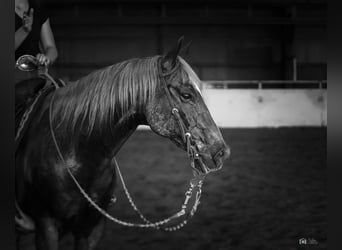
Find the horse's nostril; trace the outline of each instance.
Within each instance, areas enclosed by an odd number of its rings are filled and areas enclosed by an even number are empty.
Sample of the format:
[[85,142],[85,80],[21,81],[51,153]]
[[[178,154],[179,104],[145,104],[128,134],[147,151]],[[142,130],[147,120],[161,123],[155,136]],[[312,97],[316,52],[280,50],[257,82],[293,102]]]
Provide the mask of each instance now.
[[222,160],[227,159],[230,155],[230,148],[228,147],[226,147],[222,149],[216,154],[215,158],[220,158]]
[[216,153],[215,157],[214,157],[216,161],[219,160],[221,160],[225,155],[225,151],[226,150],[222,149]]
[[230,154],[230,150],[229,147],[225,146],[218,151],[217,152],[214,156],[213,158],[215,162],[216,166],[222,167],[223,161],[227,159],[228,158]]

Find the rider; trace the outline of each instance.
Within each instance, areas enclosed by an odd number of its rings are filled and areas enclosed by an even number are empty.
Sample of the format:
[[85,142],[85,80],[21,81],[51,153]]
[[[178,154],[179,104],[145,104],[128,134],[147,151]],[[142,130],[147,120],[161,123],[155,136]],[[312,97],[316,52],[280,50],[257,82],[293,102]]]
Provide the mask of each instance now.
[[[15,0],[15,61],[21,56],[27,54],[35,56],[39,64],[50,66],[57,58],[58,54],[49,20],[49,18],[41,7],[37,0]],[[34,73],[16,71],[15,78],[16,83],[22,80],[38,76]]]
[[[48,66],[54,63],[57,58],[58,54],[53,35],[50,25],[49,18],[39,4],[38,0],[15,0],[15,62],[21,55],[30,55],[34,56],[39,64]],[[22,119],[22,115],[26,108],[25,104],[28,99],[29,101],[36,91],[36,87],[40,87],[42,83],[44,84],[46,80],[42,79],[39,81],[30,81],[29,79],[39,77],[37,71],[26,71],[26,72],[15,69],[15,84],[16,120],[16,145],[19,145],[20,139],[17,139],[17,131]],[[25,219],[22,214],[18,218],[16,213],[17,222],[24,228],[32,228],[32,224],[29,220]],[[16,200],[19,193],[24,194],[23,187],[18,184],[16,188]],[[24,175],[20,174],[16,174],[16,182],[20,184],[20,179]],[[20,82],[23,84],[16,84]]]

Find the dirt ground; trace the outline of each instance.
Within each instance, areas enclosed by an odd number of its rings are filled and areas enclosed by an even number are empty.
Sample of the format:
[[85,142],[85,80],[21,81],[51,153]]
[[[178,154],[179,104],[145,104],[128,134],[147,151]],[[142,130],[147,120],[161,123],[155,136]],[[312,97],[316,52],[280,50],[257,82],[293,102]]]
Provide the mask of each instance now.
[[[326,215],[327,199],[326,190],[327,186],[326,177],[326,128],[283,128],[281,129],[222,129],[224,138],[231,148],[232,154],[221,171],[209,175],[204,182],[202,198],[197,213],[182,230],[170,233],[147,229],[128,228],[108,222],[104,236],[97,250],[124,250],[128,249],[151,250],[251,250],[327,249],[327,230]],[[117,158],[128,187],[137,205],[151,221],[156,221],[179,211],[192,175],[186,153],[177,148],[167,140],[147,131],[140,131],[135,133],[124,146]],[[116,217],[129,221],[140,222],[124,195],[120,183],[116,191],[117,202],[110,212]],[[33,236],[22,239],[22,250],[33,250]],[[67,237],[62,240],[60,249],[67,250],[72,249],[72,239]],[[318,243],[304,246],[297,243],[300,238],[314,239]]]

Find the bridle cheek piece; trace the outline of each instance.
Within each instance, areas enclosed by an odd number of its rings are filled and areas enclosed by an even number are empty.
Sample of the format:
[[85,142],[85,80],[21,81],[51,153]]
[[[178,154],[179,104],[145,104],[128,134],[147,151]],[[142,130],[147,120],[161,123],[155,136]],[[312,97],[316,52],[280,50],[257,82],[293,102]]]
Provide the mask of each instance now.
[[[211,170],[201,161],[200,154],[197,148],[196,144],[192,138],[191,132],[187,130],[185,125],[180,115],[179,109],[176,106],[167,87],[167,85],[166,81],[164,77],[169,75],[175,71],[179,66],[179,61],[178,63],[174,69],[173,69],[169,72],[162,74],[161,75],[162,83],[168,99],[171,106],[172,107],[171,112],[172,114],[175,118],[178,124],[181,131],[181,134],[183,142],[186,146],[186,150],[191,162],[191,167],[198,173],[194,175],[201,175],[205,175],[211,172]],[[202,172],[195,167],[195,160],[197,160],[201,162],[201,168]],[[160,66],[160,72],[162,72]]]
[[[185,126],[179,114],[179,112],[177,108],[172,108],[172,113],[174,116],[180,128],[183,141],[186,146],[186,150],[189,157],[191,161],[191,167],[200,174],[201,174],[198,169],[195,168],[195,160],[200,160],[200,155],[198,150],[196,146],[192,145],[196,143],[191,143],[193,142],[191,133],[188,131],[189,132],[185,132]],[[209,172],[207,168],[206,167],[202,168],[202,169],[205,175],[206,174]]]

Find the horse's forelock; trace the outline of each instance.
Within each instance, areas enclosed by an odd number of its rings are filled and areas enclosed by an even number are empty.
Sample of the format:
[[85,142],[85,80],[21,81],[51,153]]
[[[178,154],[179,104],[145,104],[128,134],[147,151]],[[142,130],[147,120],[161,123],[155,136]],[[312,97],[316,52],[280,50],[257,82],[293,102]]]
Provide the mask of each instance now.
[[190,82],[197,91],[201,94],[201,81],[197,75],[190,66],[184,59],[179,56],[178,58],[180,62],[183,67],[184,70],[187,74],[189,78]]

